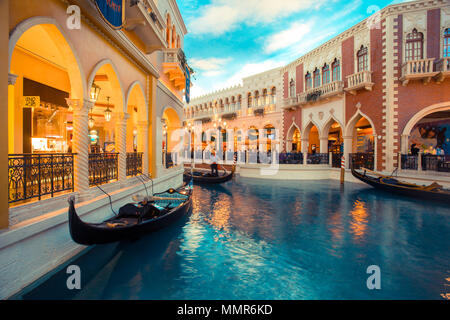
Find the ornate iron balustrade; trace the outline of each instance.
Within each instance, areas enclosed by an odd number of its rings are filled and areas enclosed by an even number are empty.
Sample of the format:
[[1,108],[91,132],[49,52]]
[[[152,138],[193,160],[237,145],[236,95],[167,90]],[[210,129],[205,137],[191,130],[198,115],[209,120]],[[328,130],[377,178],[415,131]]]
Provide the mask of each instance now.
[[341,168],[341,161],[343,154],[341,153],[332,153],[332,167],[335,168]]
[[74,172],[73,168],[74,158],[74,153],[68,153],[58,154],[10,154],[8,158],[9,183],[8,188],[8,202],[12,203],[29,199],[36,198],[40,200],[43,195],[50,195],[53,197],[55,193],[74,190]]
[[308,154],[307,157],[307,164],[329,164],[329,154],[327,153],[316,153],[314,154]]
[[422,166],[422,170],[427,171],[429,171],[450,172],[450,156],[446,155],[438,155],[422,154],[422,160],[421,158]]
[[91,186],[94,185],[104,184],[114,180],[118,180],[118,153],[90,153],[89,156],[89,182]]
[[352,153],[354,154],[350,154],[350,161],[351,168],[358,169],[362,167],[366,168],[367,169],[374,170],[374,154],[372,153]]
[[142,161],[143,153],[138,152],[134,152],[132,153],[127,153],[126,162],[126,172],[127,176],[136,176],[140,174],[142,174]]
[[279,157],[279,164],[303,164],[303,154],[301,153],[280,153],[278,159]]
[[401,157],[401,169],[412,170],[418,170],[418,161],[419,157],[416,155],[408,155],[402,154]]

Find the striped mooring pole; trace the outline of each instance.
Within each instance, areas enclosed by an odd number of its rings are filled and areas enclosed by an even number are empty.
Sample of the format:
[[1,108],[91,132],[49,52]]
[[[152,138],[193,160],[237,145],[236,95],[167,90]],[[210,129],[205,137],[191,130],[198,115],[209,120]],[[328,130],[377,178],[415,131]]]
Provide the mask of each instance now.
[[341,161],[341,171],[340,180],[341,184],[344,184],[345,176],[345,158],[346,157],[342,156]]

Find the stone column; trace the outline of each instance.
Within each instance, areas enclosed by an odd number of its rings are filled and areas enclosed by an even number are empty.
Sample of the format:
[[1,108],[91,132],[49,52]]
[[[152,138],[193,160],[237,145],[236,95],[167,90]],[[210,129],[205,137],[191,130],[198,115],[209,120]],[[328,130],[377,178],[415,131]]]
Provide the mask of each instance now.
[[67,103],[73,110],[73,131],[72,152],[77,154],[74,157],[74,187],[76,192],[82,192],[89,189],[89,159],[88,114],[91,107],[93,107],[93,102],[86,100],[82,101],[77,99],[66,99]]
[[116,113],[115,132],[115,138],[116,152],[119,153],[118,158],[118,181],[126,181],[126,152],[127,154],[126,147],[126,126],[129,115],[128,113]]
[[320,137],[320,153],[328,153],[328,137]]
[[148,152],[148,123],[145,121],[138,121],[137,127],[138,129],[137,144],[138,148],[138,152],[142,152],[143,154],[143,158],[142,169],[144,174],[148,174],[149,173],[148,160],[149,159]]
[[353,140],[352,137],[345,136],[343,137],[344,143],[344,154],[343,154],[345,158],[345,168],[348,169],[350,168],[351,159],[350,158],[350,153],[352,153],[352,148],[353,148],[352,144]]

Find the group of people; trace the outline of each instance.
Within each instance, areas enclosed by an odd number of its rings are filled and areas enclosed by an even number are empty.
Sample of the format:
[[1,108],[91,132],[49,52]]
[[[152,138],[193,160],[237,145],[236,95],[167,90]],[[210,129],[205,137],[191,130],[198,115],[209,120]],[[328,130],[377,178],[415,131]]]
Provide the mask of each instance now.
[[[439,145],[434,148],[431,146],[427,149],[424,150],[424,153],[428,154],[439,155],[445,155],[445,152]],[[419,154],[420,150],[417,146],[417,144],[415,143],[413,143],[410,148],[411,155],[417,156]]]

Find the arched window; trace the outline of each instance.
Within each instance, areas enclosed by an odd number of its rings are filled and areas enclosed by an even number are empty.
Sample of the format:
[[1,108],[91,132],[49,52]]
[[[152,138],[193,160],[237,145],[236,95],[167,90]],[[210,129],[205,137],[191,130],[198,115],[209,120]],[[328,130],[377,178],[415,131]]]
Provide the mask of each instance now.
[[172,30],[172,41],[171,48],[176,48],[176,40],[177,36],[176,29],[175,25],[173,25]]
[[251,93],[248,93],[247,98],[248,96],[248,108],[251,108],[252,104],[252,97]]
[[269,104],[269,102],[267,94],[267,89],[263,89],[263,97],[262,104],[264,105]]
[[444,32],[443,52],[443,57],[450,57],[450,28],[446,28]]
[[308,72],[305,76],[305,80],[306,90],[308,90],[312,88],[312,81],[311,74]]
[[255,100],[254,98],[254,106],[258,106],[260,103],[259,91],[255,91],[254,96]]
[[290,97],[295,97],[295,83],[293,79],[291,79],[290,84]]
[[368,48],[363,46],[362,45],[360,49],[357,53],[358,68],[358,72],[364,71],[368,70]]
[[171,23],[171,19],[169,14],[167,14],[166,23],[166,41],[168,46],[170,47],[171,35],[170,37],[171,26],[170,28]]
[[317,68],[316,68],[313,74],[313,78],[314,88],[316,88],[320,86],[321,85],[320,80],[320,70]]
[[276,102],[276,87],[273,87],[271,90],[271,104],[275,104]]
[[336,59],[335,59],[333,63],[332,64],[332,80],[333,82],[338,81],[340,81],[340,61]]
[[330,70],[328,65],[326,63],[322,69],[322,78],[323,84],[326,84],[330,82]]
[[413,29],[413,31],[407,35],[406,39],[405,54],[405,61],[407,61],[423,59],[423,34],[419,32],[415,29]]

